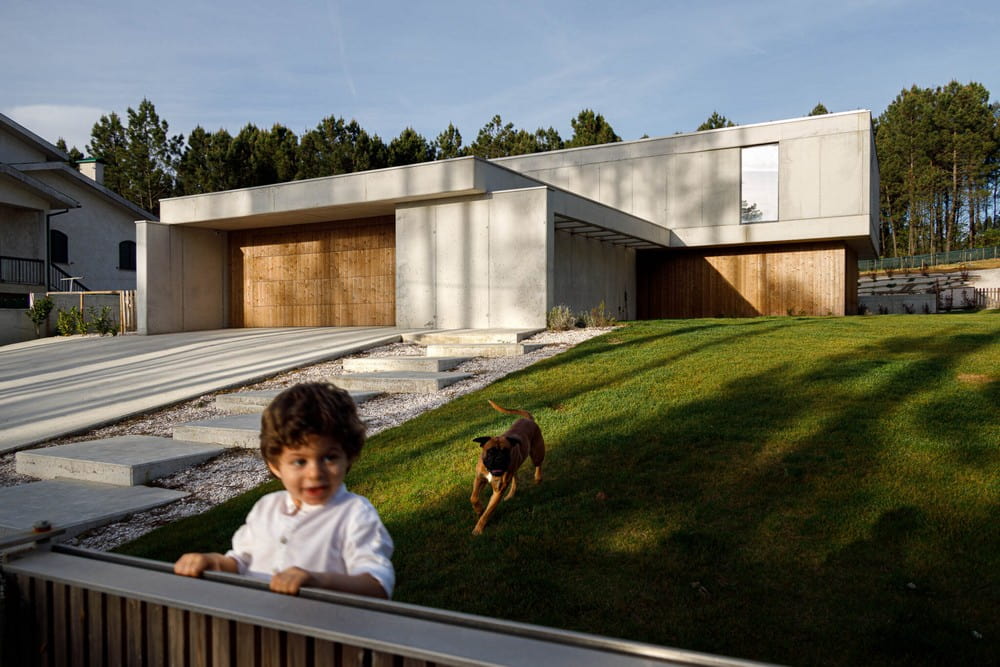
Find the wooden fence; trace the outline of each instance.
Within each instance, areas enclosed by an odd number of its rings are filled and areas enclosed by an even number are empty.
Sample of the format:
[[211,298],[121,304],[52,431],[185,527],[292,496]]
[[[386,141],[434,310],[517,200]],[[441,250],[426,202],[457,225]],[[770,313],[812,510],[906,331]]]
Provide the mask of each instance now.
[[751,666],[759,663],[380,600],[310,589],[293,598],[266,591],[266,584],[230,574],[211,572],[202,580],[173,575],[170,564],[56,545],[50,549],[36,548],[7,555],[2,564],[3,597],[0,601],[4,633],[0,648],[0,664],[95,667],[104,665],[309,666],[429,667],[433,665],[521,665],[625,667],[679,665]]
[[[87,307],[111,305],[113,309],[117,309],[119,333],[123,333],[137,331],[136,303],[135,290],[110,290],[103,291],[46,292],[46,295],[53,299],[57,310],[75,306],[83,313],[87,313]],[[51,314],[51,319],[56,318],[56,310]]]
[[1000,288],[975,288],[976,302],[975,306],[978,308],[995,309],[1000,308]]

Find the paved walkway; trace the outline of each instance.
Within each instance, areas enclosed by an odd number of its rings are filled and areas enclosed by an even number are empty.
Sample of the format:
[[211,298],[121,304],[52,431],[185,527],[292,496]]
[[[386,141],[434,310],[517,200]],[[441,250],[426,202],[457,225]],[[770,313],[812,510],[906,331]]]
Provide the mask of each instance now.
[[95,336],[55,337],[0,347],[0,454],[67,434],[77,432],[225,388],[242,385],[284,371],[400,340],[402,334],[418,330],[387,327],[331,328],[231,329],[142,336],[99,337]]

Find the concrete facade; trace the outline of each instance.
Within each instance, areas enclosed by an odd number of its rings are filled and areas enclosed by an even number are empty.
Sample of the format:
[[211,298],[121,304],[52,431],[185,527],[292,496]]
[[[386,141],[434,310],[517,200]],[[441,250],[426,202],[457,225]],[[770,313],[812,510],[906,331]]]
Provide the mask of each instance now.
[[[549,310],[560,304],[580,312],[604,302],[607,311],[622,320],[636,317],[637,256],[647,250],[739,248],[780,244],[839,243],[861,258],[877,253],[878,174],[870,112],[860,111],[486,161],[471,157],[161,201],[161,222],[138,223],[139,332],[153,333],[229,327],[229,252],[228,231],[393,216],[395,221],[395,302],[397,326],[446,328],[543,327]],[[744,147],[776,145],[777,220],[741,224]]]
[[[0,113],[0,255],[8,259],[0,280],[0,293],[44,292],[65,286],[47,284],[48,271],[44,267],[29,279],[15,272],[32,261],[37,266],[44,265],[49,255],[49,230],[60,232],[67,238],[68,262],[53,264],[72,276],[80,276],[82,283],[92,290],[131,290],[136,288],[136,268],[119,266],[119,243],[136,241],[135,223],[137,219],[151,219],[151,214],[110,191],[99,182],[74,169],[67,163],[70,156]],[[0,345],[34,337],[34,331],[21,308],[0,309]],[[95,177],[100,175],[100,169],[90,170]]]

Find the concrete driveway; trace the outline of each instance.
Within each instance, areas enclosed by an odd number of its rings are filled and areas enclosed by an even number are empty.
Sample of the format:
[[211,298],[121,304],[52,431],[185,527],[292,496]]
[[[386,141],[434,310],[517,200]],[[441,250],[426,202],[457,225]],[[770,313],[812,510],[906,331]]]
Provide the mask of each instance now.
[[0,347],[0,454],[118,420],[224,388],[242,385],[284,371],[401,340],[402,334],[418,330],[383,327],[332,328],[231,329],[156,335],[56,337]]

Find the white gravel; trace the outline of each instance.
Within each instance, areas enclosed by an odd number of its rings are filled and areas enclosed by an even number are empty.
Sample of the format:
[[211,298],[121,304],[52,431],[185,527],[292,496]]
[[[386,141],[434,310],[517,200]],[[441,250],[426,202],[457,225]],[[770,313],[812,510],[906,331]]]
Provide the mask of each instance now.
[[[100,550],[108,550],[138,537],[159,526],[202,512],[270,479],[257,450],[229,450],[210,461],[156,481],[157,486],[189,492],[187,497],[169,505],[132,515],[121,521],[92,530],[73,539],[68,543]],[[456,397],[479,389],[510,373],[557,354],[585,340],[606,332],[610,328],[586,328],[560,332],[544,331],[524,342],[545,344],[544,348],[522,356],[472,359],[456,368],[457,372],[472,373],[473,377],[451,385],[434,394],[385,394],[358,405],[360,414],[367,425],[369,436],[402,423],[426,411],[444,404]],[[225,415],[213,405],[216,392],[140,417],[135,417],[78,435],[50,441],[38,446],[44,447],[122,435],[153,435],[170,438],[174,425]],[[342,372],[343,360],[339,359],[287,372],[241,388],[247,390],[273,389],[309,381],[321,381]],[[398,343],[372,349],[354,356],[423,356],[423,347],[414,344]],[[15,473],[14,453],[0,456],[0,487],[29,483],[37,480]]]

